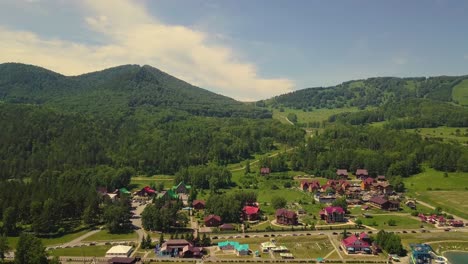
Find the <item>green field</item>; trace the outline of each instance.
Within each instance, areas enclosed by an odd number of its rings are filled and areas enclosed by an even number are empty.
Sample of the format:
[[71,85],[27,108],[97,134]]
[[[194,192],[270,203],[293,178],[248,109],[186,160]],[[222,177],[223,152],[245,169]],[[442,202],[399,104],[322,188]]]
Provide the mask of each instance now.
[[345,108],[323,109],[314,109],[313,111],[307,112],[300,110],[288,108],[284,108],[284,112],[282,112],[278,109],[272,109],[273,114],[273,118],[278,120],[284,123],[290,123],[285,119],[290,112],[296,114],[297,118],[299,124],[305,124],[314,122],[318,122],[327,121],[330,116],[341,113],[348,112],[356,112],[360,110],[356,107],[348,107],[350,108]]
[[468,241],[468,233],[464,232],[459,232],[449,231],[451,232],[425,233],[417,232],[419,233],[413,233],[399,234],[402,240],[402,244],[407,247],[411,243],[432,243],[442,241]]
[[105,245],[103,246],[88,246],[78,247],[68,248],[56,249],[48,251],[51,256],[65,256],[86,257],[104,257],[106,252],[113,246],[109,245]]
[[[386,214],[384,215],[374,215],[370,218],[358,217],[362,220],[363,224],[377,229],[385,229],[383,230],[392,229],[415,229],[420,228],[421,222],[414,218],[409,215],[408,216],[396,215]],[[393,226],[388,226],[388,222],[392,218],[397,224]],[[429,228],[434,226],[425,224],[425,228]]]
[[106,230],[102,230],[88,237],[83,240],[88,242],[93,241],[102,241],[121,240],[136,240],[137,238],[137,234],[136,232],[125,234],[112,234],[110,233]]
[[156,186],[162,182],[164,184],[164,188],[169,188],[173,186],[174,184],[174,177],[169,175],[157,175],[149,177],[143,176],[139,176],[133,177],[131,178],[130,187],[131,191],[139,190],[140,189],[146,186],[150,186],[154,185]]
[[423,128],[411,129],[407,129],[407,131],[417,133],[426,138],[439,138],[445,141],[450,141],[468,144],[468,128],[462,127],[438,127],[436,128]]
[[468,106],[468,79],[464,80],[459,84],[454,87],[453,86],[452,94],[452,98],[453,100],[458,102],[461,105]]
[[[83,230],[78,232],[67,234],[63,236],[55,238],[43,238],[41,239],[44,246],[57,245],[61,244],[66,243],[87,233],[90,230]],[[8,237],[8,242],[11,248],[16,248],[18,241],[19,237]]]
[[437,171],[433,169],[426,168],[424,172],[405,179],[405,185],[408,190],[408,195],[416,198],[435,206],[440,206],[443,210],[464,218],[468,218],[468,204],[466,200],[468,196],[468,173],[457,172],[453,173],[448,173],[448,177],[444,177],[444,172]]

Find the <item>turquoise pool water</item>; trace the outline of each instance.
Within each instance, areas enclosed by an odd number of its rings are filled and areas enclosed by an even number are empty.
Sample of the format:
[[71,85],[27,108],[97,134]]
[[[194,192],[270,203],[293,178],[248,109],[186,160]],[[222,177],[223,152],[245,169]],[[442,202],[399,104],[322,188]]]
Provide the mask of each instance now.
[[445,254],[443,255],[449,260],[450,264],[467,264],[468,262],[468,252],[460,251],[451,251],[443,253]]

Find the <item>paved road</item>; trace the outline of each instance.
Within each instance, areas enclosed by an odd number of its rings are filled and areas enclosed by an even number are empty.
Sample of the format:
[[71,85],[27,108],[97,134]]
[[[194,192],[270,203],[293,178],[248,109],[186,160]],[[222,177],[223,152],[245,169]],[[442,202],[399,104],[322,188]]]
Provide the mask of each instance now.
[[143,204],[141,206],[139,202],[132,202],[132,207],[136,207],[137,208],[131,211],[133,212],[135,217],[132,218],[131,221],[134,227],[135,225],[136,229],[137,227],[136,232],[138,236],[138,242],[141,242],[142,240],[146,235],[146,233],[142,227],[141,214],[146,206],[147,205],[146,202]]

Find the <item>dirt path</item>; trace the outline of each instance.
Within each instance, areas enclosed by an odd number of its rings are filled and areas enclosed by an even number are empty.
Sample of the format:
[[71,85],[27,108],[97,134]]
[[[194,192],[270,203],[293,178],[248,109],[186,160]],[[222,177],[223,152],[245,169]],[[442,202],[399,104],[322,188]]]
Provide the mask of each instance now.
[[343,262],[344,260],[344,259],[340,252],[339,248],[336,245],[333,240],[333,239],[329,233],[328,236],[330,242],[333,246],[339,257]]
[[[232,169],[230,170],[231,172],[238,171],[245,169],[245,166],[243,166],[241,167],[236,169]],[[280,154],[282,152],[278,152],[268,156],[269,158],[274,157]],[[259,162],[258,158],[257,160],[255,160],[251,162],[250,161],[250,165],[253,165]],[[295,147],[288,149],[283,152],[289,152],[297,148]]]

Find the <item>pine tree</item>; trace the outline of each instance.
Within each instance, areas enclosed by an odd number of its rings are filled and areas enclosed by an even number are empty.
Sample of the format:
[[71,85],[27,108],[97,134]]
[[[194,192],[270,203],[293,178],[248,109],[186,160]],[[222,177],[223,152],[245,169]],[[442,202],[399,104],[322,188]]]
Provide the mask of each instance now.
[[159,246],[163,246],[162,245],[164,242],[164,236],[162,232],[161,232],[159,240]]

